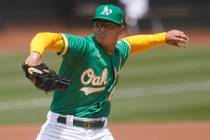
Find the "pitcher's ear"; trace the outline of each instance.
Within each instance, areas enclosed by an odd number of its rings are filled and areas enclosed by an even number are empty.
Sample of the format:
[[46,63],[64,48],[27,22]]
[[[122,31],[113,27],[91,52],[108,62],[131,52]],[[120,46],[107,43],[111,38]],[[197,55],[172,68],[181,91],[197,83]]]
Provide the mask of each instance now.
[[127,28],[125,26],[121,26],[119,30],[119,39],[123,38],[127,36]]

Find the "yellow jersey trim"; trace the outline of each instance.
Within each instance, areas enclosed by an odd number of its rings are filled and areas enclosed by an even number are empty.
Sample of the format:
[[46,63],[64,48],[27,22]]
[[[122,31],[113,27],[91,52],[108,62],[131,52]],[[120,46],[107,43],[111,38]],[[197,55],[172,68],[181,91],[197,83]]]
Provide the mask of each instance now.
[[65,55],[68,49],[68,41],[64,34],[61,33],[60,35],[61,35],[64,41],[64,46],[63,50],[60,54],[61,56]]

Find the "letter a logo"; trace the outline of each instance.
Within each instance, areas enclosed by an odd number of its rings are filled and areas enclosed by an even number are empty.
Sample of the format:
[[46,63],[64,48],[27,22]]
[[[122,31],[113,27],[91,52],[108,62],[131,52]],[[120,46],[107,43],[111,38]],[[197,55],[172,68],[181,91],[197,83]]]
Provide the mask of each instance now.
[[112,13],[112,9],[110,9],[106,6],[105,5],[104,9],[100,14],[104,15],[108,15],[107,16]]

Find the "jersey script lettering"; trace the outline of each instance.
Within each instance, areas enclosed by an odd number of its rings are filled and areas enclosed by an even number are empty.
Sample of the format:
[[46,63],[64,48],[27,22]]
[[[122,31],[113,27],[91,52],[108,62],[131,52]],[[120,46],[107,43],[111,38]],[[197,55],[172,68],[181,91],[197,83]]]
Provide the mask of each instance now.
[[[107,68],[104,68],[102,72],[102,75],[101,76],[97,76],[94,71],[94,70],[90,68],[86,70],[82,73],[81,78],[81,83],[86,86],[90,84],[91,84],[91,87],[84,87],[79,90],[82,91],[86,94],[84,95],[88,95],[92,93],[101,91],[105,89],[105,85],[108,83],[107,72],[108,72]],[[99,86],[101,87],[98,87]]]

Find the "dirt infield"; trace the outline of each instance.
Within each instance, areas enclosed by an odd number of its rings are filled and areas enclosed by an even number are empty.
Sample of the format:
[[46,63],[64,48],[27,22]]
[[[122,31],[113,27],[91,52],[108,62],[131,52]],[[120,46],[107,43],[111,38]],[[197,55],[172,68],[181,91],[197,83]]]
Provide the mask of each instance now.
[[[110,125],[110,128],[116,140],[209,140],[210,138],[210,122],[203,122],[201,123],[162,123],[164,124],[158,123],[151,124],[125,123],[114,123]],[[10,126],[0,126],[0,135],[2,140],[34,140],[36,135],[39,130],[41,126],[39,125],[12,125]]]

